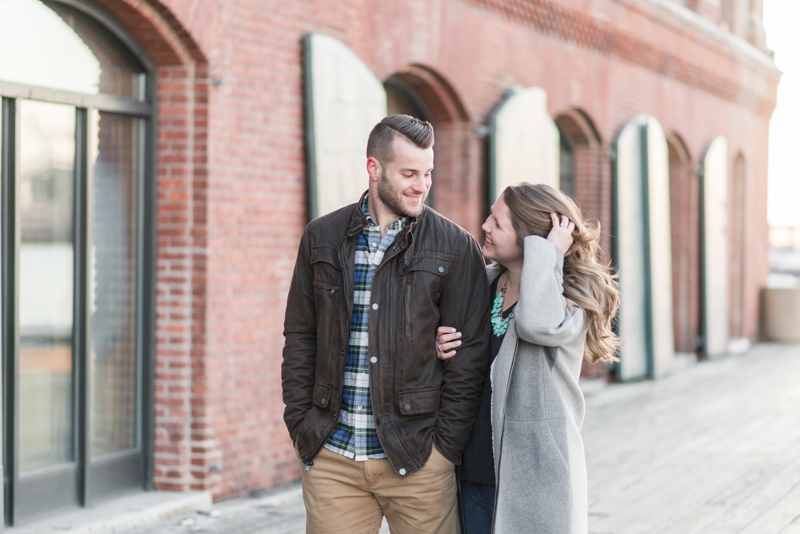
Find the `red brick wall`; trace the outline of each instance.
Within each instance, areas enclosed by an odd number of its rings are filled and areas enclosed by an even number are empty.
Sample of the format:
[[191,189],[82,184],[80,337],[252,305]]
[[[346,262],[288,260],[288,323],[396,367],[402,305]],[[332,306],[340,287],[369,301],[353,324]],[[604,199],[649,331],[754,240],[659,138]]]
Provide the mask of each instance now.
[[155,482],[159,488],[181,490],[206,488],[209,482],[206,464],[219,455],[219,451],[208,451],[207,436],[210,424],[207,408],[207,363],[205,348],[207,301],[207,174],[208,94],[207,69],[200,64],[158,68],[159,101],[158,240],[156,388]]
[[[382,80],[401,72],[429,73],[426,102],[438,116],[436,208],[477,235],[486,211],[486,141],[475,134],[511,84],[545,87],[552,117],[578,108],[597,129],[597,143],[575,156],[579,175],[576,187],[581,204],[611,232],[610,151],[619,130],[637,113],[648,113],[685,141],[694,170],[708,142],[719,134],[727,136],[732,155],[742,151],[747,160],[746,263],[742,294],[744,334],[754,339],[757,333],[757,294],[766,277],[766,148],[768,119],[775,102],[776,73],[670,16],[633,0],[415,0],[400,2],[357,0],[282,2],[275,0],[103,0],[142,42],[159,65],[159,229],[156,412],[156,484],[163,489],[212,489],[217,498],[280,485],[297,478],[299,468],[281,418],[280,369],[285,301],[298,241],[306,220],[301,49],[301,35],[316,30],[344,41]],[[696,0],[697,11],[711,15],[713,1]]]

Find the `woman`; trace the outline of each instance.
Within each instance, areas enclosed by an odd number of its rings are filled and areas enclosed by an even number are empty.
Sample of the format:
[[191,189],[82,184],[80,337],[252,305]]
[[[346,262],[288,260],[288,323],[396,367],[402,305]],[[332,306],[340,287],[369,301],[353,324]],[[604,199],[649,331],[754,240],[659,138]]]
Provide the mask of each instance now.
[[[460,486],[465,534],[502,533],[586,534],[588,510],[585,459],[580,430],[584,415],[584,398],[577,382],[584,357],[590,362],[614,362],[619,342],[611,327],[619,304],[617,285],[607,265],[598,261],[600,229],[587,222],[573,200],[550,186],[524,183],[508,187],[496,202],[482,228],[486,237],[481,251],[492,263],[486,267],[495,297],[491,317],[493,331],[489,348],[493,363],[481,397],[479,415],[464,452],[460,475]],[[437,355],[444,360],[455,355],[460,333],[451,328],[440,326]]]

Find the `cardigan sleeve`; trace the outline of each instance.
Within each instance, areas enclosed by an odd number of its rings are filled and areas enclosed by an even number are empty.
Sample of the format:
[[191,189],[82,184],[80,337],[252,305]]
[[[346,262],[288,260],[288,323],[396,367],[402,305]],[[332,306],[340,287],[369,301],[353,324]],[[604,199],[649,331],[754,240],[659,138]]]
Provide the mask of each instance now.
[[524,241],[524,258],[519,299],[515,311],[514,327],[519,338],[525,341],[543,346],[560,346],[570,343],[582,334],[584,326],[583,310],[576,306],[568,307],[563,292],[563,253],[556,245],[539,236],[527,236]]

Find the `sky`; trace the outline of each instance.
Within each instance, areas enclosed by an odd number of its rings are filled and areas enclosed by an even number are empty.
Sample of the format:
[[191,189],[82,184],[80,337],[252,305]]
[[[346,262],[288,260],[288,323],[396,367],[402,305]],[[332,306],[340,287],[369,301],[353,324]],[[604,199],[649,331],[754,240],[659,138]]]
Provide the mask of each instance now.
[[778,88],[777,104],[770,123],[769,174],[769,195],[768,218],[771,226],[793,226],[800,227],[800,162],[797,157],[798,125],[800,121],[800,34],[797,24],[800,19],[800,0],[764,0],[763,17],[768,47],[774,50],[776,65],[784,73]]

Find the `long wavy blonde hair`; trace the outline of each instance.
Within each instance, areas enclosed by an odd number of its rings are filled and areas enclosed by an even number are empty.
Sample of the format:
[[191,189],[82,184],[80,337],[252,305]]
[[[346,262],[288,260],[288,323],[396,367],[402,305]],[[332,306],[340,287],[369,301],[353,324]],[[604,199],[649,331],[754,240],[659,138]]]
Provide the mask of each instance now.
[[619,361],[616,355],[620,342],[613,330],[613,326],[620,302],[616,275],[607,263],[602,263],[598,257],[601,250],[599,244],[601,232],[599,223],[593,224],[584,215],[582,211],[570,197],[550,186],[543,184],[532,184],[523,182],[506,188],[503,193],[504,199],[510,210],[512,223],[517,235],[517,245],[523,250],[525,236],[536,235],[546,238],[552,227],[550,213],[567,216],[576,225],[572,235],[574,241],[564,256],[564,296],[570,304],[578,305],[585,313],[587,328],[585,357],[590,363]]

